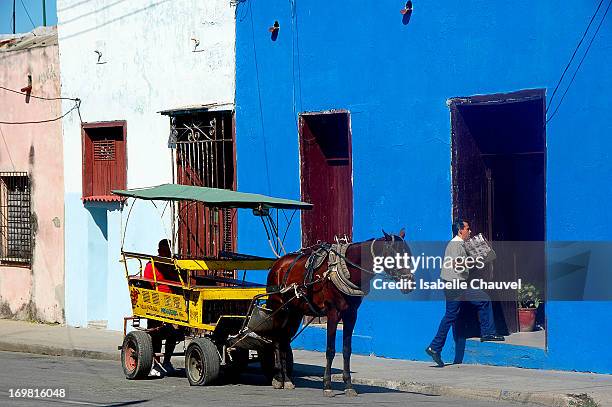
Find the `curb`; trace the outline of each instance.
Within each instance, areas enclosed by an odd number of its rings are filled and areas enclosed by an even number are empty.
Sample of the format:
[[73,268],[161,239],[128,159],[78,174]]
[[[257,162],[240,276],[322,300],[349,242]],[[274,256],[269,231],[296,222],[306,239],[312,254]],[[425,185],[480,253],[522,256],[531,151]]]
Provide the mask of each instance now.
[[[587,395],[574,395],[540,392],[524,392],[511,390],[495,389],[461,388],[434,384],[394,380],[372,379],[353,377],[352,383],[356,384],[379,387],[395,390],[433,396],[443,396],[477,400],[491,400],[508,401],[526,404],[536,404],[549,407],[579,407],[583,405],[594,405],[585,403],[585,398],[590,399]],[[65,348],[35,344],[28,344],[0,341],[0,351],[27,353],[55,356],[65,356],[99,360],[105,360],[120,361],[120,352],[107,352]],[[336,374],[332,376],[332,381],[343,383],[342,374]],[[305,376],[312,380],[321,380],[320,376]]]
[[120,361],[121,357],[118,352],[114,353],[107,352],[76,349],[70,349],[52,346],[33,344],[29,344],[0,341],[0,351],[4,351],[37,354],[53,356],[65,356],[82,358],[100,360],[107,360]]
[[[352,383],[356,384],[380,387],[395,390],[433,396],[445,396],[476,400],[489,400],[508,401],[526,404],[535,404],[550,407],[579,407],[583,405],[583,400],[572,395],[556,393],[538,392],[523,392],[511,390],[497,389],[462,388],[426,383],[412,382],[396,380],[372,379],[353,377]],[[343,382],[341,374],[332,375],[332,381],[337,382]]]

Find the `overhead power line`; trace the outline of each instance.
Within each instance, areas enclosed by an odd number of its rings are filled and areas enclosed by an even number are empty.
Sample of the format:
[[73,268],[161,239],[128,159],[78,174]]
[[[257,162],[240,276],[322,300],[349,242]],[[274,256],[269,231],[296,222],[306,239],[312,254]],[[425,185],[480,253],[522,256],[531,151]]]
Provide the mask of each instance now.
[[16,168],[12,159],[10,152],[10,150],[7,143],[3,132],[1,126],[0,128],[0,134],[2,137],[7,153],[8,156],[14,171],[16,171]]
[[77,98],[59,97],[45,97],[32,95],[31,93],[27,93],[9,88],[1,86],[0,85],[0,89],[10,92],[27,96],[29,95],[32,98],[43,100],[65,100],[78,101],[81,100]]
[[51,119],[50,119],[35,121],[14,122],[10,122],[0,121],[0,124],[15,125],[35,124],[46,123],[56,121],[61,119],[67,115],[71,112],[76,109],[79,109],[80,105],[80,100],[77,100],[74,106],[61,116]]
[[24,3],[23,4],[23,0],[20,0],[21,3],[31,23],[34,29],[36,26],[33,21]]
[[589,23],[586,28],[570,59],[565,68],[549,100],[549,104],[546,110],[546,114],[547,113],[551,105],[557,91],[566,73],[574,59],[578,51],[590,28],[604,0],[601,0],[591,18]]
[[581,59],[572,77],[561,98],[555,109],[551,115],[547,120],[546,123],[550,122],[555,115],[559,109],[576,76],[590,49],[602,25],[605,20],[609,10],[612,5],[612,0],[610,0],[602,18],[599,23],[596,30],[589,43],[586,50]]
[[15,125],[31,124],[35,124],[51,122],[61,119],[71,112],[76,109],[79,114],[79,120],[82,122],[80,111],[80,107],[81,101],[79,98],[57,97],[46,97],[38,96],[23,92],[13,89],[1,86],[0,85],[0,89],[13,93],[28,96],[32,98],[49,101],[58,100],[69,100],[75,102],[75,105],[62,115],[56,118],[36,121],[10,122],[0,121],[0,124]]

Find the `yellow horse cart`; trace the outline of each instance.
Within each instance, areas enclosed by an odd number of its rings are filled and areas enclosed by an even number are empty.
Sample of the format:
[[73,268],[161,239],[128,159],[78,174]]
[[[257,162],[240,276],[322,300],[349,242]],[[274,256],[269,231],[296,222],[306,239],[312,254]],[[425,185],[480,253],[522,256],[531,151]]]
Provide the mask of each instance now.
[[[181,333],[185,339],[185,373],[191,385],[206,385],[216,380],[222,371],[239,372],[271,342],[264,336],[270,329],[269,312],[261,303],[267,298],[265,285],[227,277],[227,271],[248,270],[269,270],[276,258],[267,258],[235,253],[223,253],[213,258],[187,258],[183,253],[167,257],[124,251],[122,247],[121,254],[131,298],[132,315],[124,319],[124,340],[120,347],[123,370],[128,380],[147,377],[154,363],[159,364],[160,353],[154,355],[152,334],[165,326]],[[117,195],[127,198],[174,203],[179,202],[199,202],[214,210],[225,209],[249,209],[262,220],[271,247],[276,256],[284,251],[277,224],[269,210],[299,210],[310,209],[312,205],[304,202],[220,189],[172,184],[165,184],[154,187],[112,191]],[[162,269],[167,277],[160,281],[156,271],[148,279],[144,274],[146,261],[154,271]],[[156,321],[156,328],[141,327],[141,319]],[[128,333],[127,328],[130,321],[134,330]]]

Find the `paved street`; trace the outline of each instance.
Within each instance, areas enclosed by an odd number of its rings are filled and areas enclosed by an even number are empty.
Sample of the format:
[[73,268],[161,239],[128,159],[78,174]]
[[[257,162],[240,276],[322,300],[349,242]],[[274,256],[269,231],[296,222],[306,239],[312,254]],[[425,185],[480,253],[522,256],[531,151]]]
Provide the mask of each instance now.
[[[0,352],[0,357],[2,368],[0,372],[0,405],[20,406],[69,405],[98,406],[128,406],[132,405],[155,406],[202,406],[286,406],[361,405],[394,406],[404,405],[433,407],[450,405],[489,406],[501,407],[519,405],[510,403],[464,400],[414,394],[367,386],[355,386],[361,394],[358,398],[346,398],[341,391],[341,384],[335,383],[336,397],[329,399],[323,395],[320,381],[296,379],[297,390],[274,390],[266,384],[254,368],[242,377],[240,384],[227,384],[205,388],[189,386],[185,377],[174,377],[141,381],[129,381],[124,379],[120,364],[116,362],[63,357],[49,357],[22,353]],[[49,399],[41,400],[8,398],[9,388],[67,388],[67,399]]]

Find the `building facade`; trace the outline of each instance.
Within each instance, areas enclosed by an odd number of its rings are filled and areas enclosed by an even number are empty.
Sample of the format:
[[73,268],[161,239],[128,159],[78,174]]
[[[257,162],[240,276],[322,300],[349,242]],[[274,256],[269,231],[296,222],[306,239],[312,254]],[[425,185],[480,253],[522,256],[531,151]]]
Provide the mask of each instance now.
[[121,246],[130,251],[154,253],[159,240],[169,235],[168,216],[147,203],[139,203],[134,210],[125,237],[122,233],[130,206],[113,197],[109,190],[156,185],[172,181],[174,175],[169,142],[171,119],[185,110],[179,108],[205,105],[224,106],[232,112],[234,97],[234,45],[235,27],[233,10],[226,1],[116,2],[98,0],[89,2],[58,1],[60,61],[65,68],[62,74],[62,94],[81,98],[81,116],[67,116],[63,122],[66,230],[66,318],[69,325],[103,327],[120,330],[125,316],[131,311],[123,265],[119,263]]
[[62,142],[62,127],[59,118],[62,114],[62,103],[57,99],[60,95],[60,72],[56,28],[38,28],[31,33],[0,36],[0,106],[1,118],[0,131],[2,139],[0,154],[0,311],[1,317],[46,322],[64,322],[64,218]]
[[[338,234],[360,241],[405,227],[409,241],[448,241],[452,217],[465,216],[491,240],[540,242],[608,240],[611,216],[605,205],[612,193],[607,184],[612,175],[608,141],[610,105],[605,96],[612,83],[600,68],[612,62],[606,46],[612,34],[599,13],[579,55],[587,53],[575,76],[560,77],[597,4],[583,1],[578,8],[566,9],[550,2],[501,4],[482,2],[434,7],[430,5],[356,2],[349,8],[339,3],[290,1],[282,4],[248,1],[118,3],[100,0],[86,3],[58,2],[62,95],[81,99],[80,115],[68,114],[62,121],[64,157],[66,323],[119,329],[130,308],[119,250],[151,253],[172,227],[159,208],[137,203],[125,236],[121,234],[131,205],[115,199],[109,190],[173,182],[235,189],[313,202],[316,210],[295,219],[284,243],[289,251]],[[612,364],[605,356],[611,329],[605,322],[611,308],[609,301],[547,301],[540,310],[541,340],[537,346],[466,342],[465,362],[612,373]],[[441,298],[392,301],[369,297],[361,307],[353,343],[355,353],[426,361],[425,352],[445,309]],[[187,208],[186,229],[171,237],[180,251],[206,256],[225,249],[268,256],[270,252],[257,218],[239,212],[236,224],[232,214],[211,214]],[[293,345],[318,350],[325,349],[325,329],[316,326],[308,328]],[[512,300],[496,310],[506,333],[517,332],[517,304]],[[530,279],[545,287],[550,278],[550,253],[537,248],[541,266]],[[606,285],[601,275],[589,272],[582,285]],[[449,343],[443,357],[452,360],[455,349]],[[248,278],[264,282],[266,273],[252,273]],[[61,111],[67,111],[73,103],[65,100]],[[578,355],[575,344],[584,344]]]
[[[293,228],[288,247],[296,248],[308,240],[304,228],[325,237],[328,222],[357,242],[405,227],[411,241],[445,241],[451,238],[450,225],[454,215],[471,217],[476,232],[485,232],[492,240],[553,242],[570,240],[603,241],[610,240],[609,182],[612,172],[609,156],[611,107],[605,96],[612,86],[612,81],[601,69],[612,62],[608,46],[612,33],[601,9],[560,88],[555,88],[597,5],[594,1],[581,2],[570,10],[550,2],[478,2],[438,5],[356,1],[349,7],[340,2],[292,1],[279,4],[249,1],[238,4],[236,15],[236,108],[237,168],[239,189],[308,200],[324,208],[318,222],[302,217],[302,233]],[[467,341],[464,360],[468,362],[612,373],[612,366],[607,349],[612,327],[607,322],[611,307],[610,301],[546,301],[545,309],[546,338],[538,348]],[[353,343],[354,352],[397,358],[428,360],[424,350],[433,337],[445,308],[442,301],[382,301],[366,299],[360,310]],[[259,225],[239,217],[238,247],[250,252],[267,249],[249,239]],[[294,345],[310,349],[325,350],[325,330],[313,326]],[[544,285],[548,272],[544,258],[537,280]],[[605,279],[588,274],[586,284],[605,285]],[[454,359],[452,343],[443,354],[446,361]],[[503,308],[503,315],[516,318],[516,308]],[[512,318],[506,319],[507,329],[514,332]],[[584,53],[588,54],[572,77]]]

